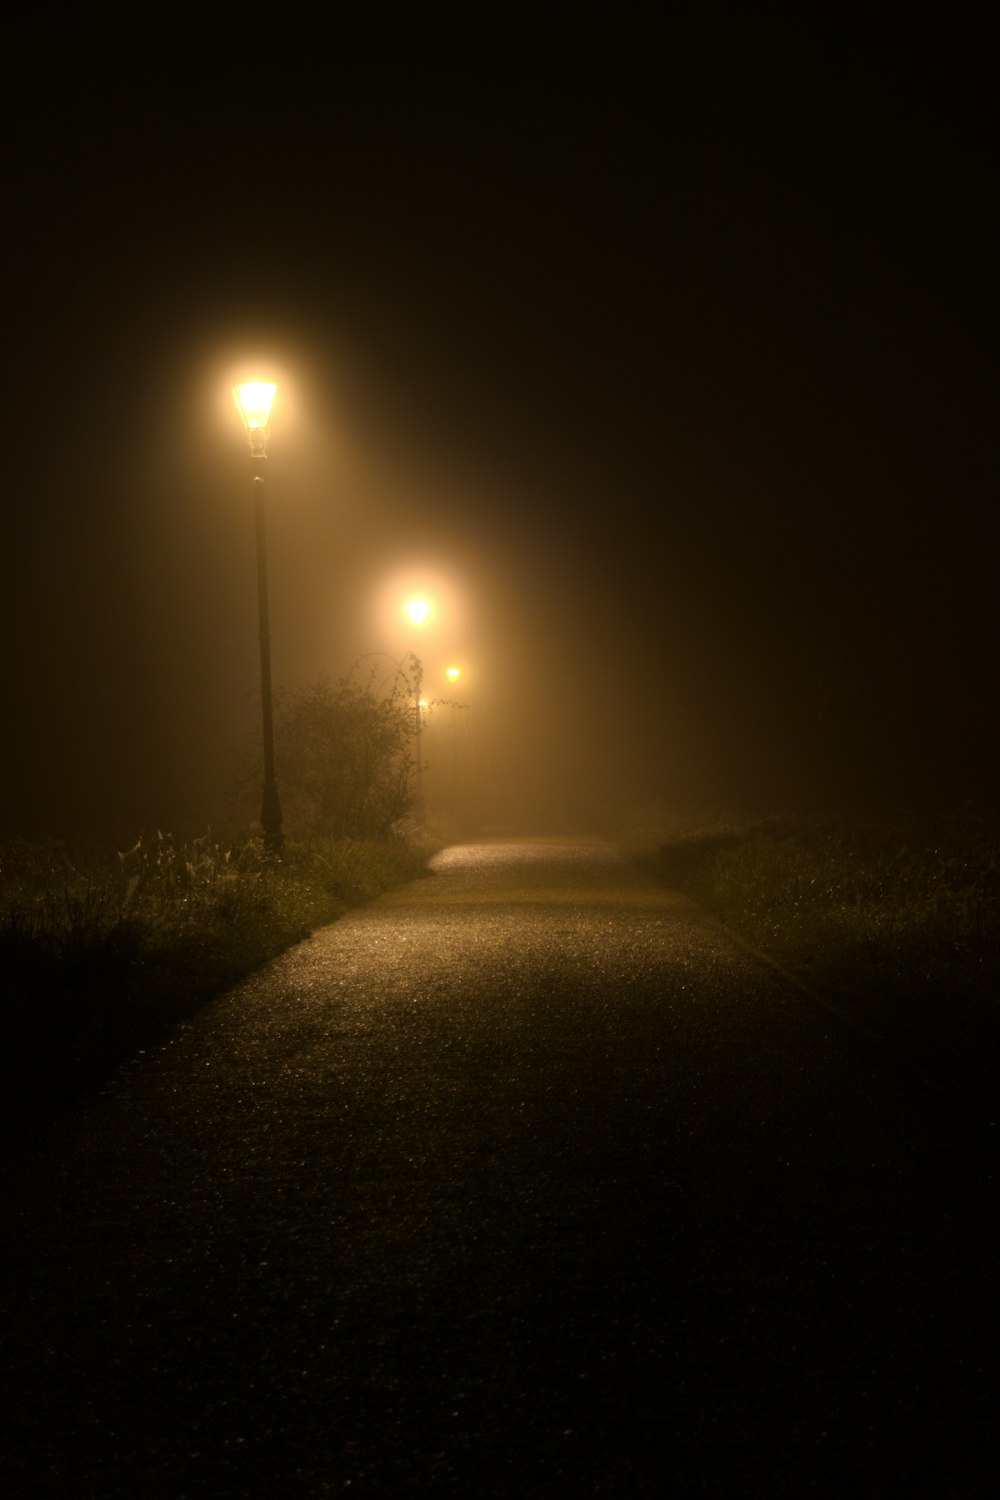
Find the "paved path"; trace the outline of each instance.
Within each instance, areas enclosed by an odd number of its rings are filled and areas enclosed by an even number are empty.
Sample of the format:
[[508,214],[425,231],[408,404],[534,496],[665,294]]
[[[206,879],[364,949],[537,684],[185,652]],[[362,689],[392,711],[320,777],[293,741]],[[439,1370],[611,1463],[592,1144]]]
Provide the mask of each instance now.
[[975,1495],[992,1443],[996,1390],[990,1305],[996,1250],[991,1181],[976,1127],[944,1121],[903,1073],[752,960],[682,898],[646,882],[603,843],[553,840],[465,844],[437,856],[433,874],[326,928],[205,1011],[14,1164],[3,1221],[7,1495],[181,1500],[188,1496]]

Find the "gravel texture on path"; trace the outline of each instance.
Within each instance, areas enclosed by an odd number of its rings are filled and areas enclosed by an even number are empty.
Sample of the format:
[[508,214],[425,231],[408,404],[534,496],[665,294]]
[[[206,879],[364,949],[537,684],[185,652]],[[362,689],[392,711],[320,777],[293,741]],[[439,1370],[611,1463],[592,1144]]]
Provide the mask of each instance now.
[[335,922],[214,1003],[48,1132],[39,1146],[8,1162],[2,1229],[6,1495],[119,1500],[246,1496],[975,1495],[991,1490],[997,1386],[991,1311],[996,1248],[993,1170],[981,1127],[941,1107],[917,1080],[783,982],[683,897],[650,883],[605,842],[549,838],[459,844],[436,856],[429,875]]

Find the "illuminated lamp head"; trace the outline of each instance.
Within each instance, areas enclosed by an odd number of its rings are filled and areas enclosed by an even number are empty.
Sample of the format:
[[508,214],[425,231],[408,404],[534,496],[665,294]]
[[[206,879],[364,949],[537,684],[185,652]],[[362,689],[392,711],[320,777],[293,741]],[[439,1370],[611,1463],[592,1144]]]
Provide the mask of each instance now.
[[422,597],[416,596],[407,601],[405,608],[405,613],[413,625],[422,626],[428,621],[431,611],[431,606],[428,600]]
[[249,381],[234,387],[233,394],[237,409],[249,438],[252,453],[263,456],[265,449],[271,410],[277,386],[273,382]]

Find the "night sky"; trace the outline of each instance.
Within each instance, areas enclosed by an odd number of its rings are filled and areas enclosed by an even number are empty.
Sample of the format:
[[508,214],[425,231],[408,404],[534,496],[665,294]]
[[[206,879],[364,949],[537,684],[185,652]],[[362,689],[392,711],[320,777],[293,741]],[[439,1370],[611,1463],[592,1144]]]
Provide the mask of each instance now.
[[505,791],[497,815],[568,826],[624,818],[648,802],[683,810],[989,804],[1000,746],[995,659],[996,378],[995,83],[989,43],[971,7],[673,4],[661,14],[610,2],[562,9],[337,7],[322,23],[277,6],[249,21],[243,9],[61,5],[25,22],[6,50],[7,346],[4,424],[2,831],[125,830],[213,818],[220,775],[257,715],[256,593],[248,458],[228,387],[255,357],[282,381],[272,427],[268,490],[274,678],[286,688],[346,671],[361,652],[411,649],[386,600],[426,576],[441,593],[435,637],[419,645],[430,673],[457,655]]

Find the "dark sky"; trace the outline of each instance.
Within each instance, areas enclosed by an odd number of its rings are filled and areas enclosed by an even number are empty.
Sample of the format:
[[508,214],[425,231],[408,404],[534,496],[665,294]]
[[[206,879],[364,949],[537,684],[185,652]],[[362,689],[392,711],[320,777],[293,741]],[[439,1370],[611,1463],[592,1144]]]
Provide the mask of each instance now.
[[344,7],[320,23],[286,5],[248,22],[245,9],[68,4],[35,17],[7,49],[8,233],[3,629],[3,828],[120,826],[211,817],[218,771],[255,717],[256,657],[253,540],[245,446],[224,405],[232,371],[256,354],[282,373],[285,408],[275,412],[268,487],[275,680],[288,686],[345,670],[361,651],[407,648],[377,605],[397,579],[433,575],[455,605],[427,661],[458,652],[470,665],[467,691],[507,768],[531,773],[533,803],[567,818],[659,800],[681,808],[961,801],[990,795],[999,745],[994,642],[996,458],[995,121],[989,46],[971,7],[747,6],[718,2],[650,9],[610,3],[549,10]]

